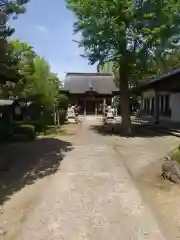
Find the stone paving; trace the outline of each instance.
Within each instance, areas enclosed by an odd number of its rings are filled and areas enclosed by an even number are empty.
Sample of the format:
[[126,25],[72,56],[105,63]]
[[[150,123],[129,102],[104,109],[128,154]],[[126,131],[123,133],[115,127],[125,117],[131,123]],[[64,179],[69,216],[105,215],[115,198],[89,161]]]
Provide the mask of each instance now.
[[[74,150],[68,153],[60,165],[60,169],[44,191],[44,198],[29,216],[25,222],[21,233],[17,240],[107,240],[146,240],[168,240],[167,236],[163,236],[163,232],[155,217],[141,196],[124,163],[123,157],[132,158],[133,152],[128,155],[128,149],[124,150],[122,155],[118,153],[119,149],[114,148],[117,139],[101,135],[89,130],[90,125],[98,122],[92,118],[88,118],[83,123],[76,138],[74,145]],[[127,139],[124,143],[127,149],[128,144]],[[132,159],[128,162],[131,166]],[[147,148],[147,142],[143,146]],[[138,156],[135,154],[134,159]]]

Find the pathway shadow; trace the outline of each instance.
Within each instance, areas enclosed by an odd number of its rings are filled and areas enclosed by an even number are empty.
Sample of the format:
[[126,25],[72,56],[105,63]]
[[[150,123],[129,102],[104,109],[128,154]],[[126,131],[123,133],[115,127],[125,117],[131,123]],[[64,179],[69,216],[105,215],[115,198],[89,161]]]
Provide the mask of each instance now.
[[[161,131],[159,131],[156,129],[149,128],[149,127],[138,124],[136,124],[132,123],[132,133],[130,137],[135,137],[150,138],[155,137],[168,136],[169,134],[165,132]],[[119,123],[114,123],[116,124],[112,124],[102,125],[104,124],[98,125],[92,125],[91,124],[90,129],[102,135],[110,135],[110,136],[114,135],[126,137],[128,137],[123,134],[122,127],[123,126]]]
[[59,168],[60,164],[64,157],[65,153],[72,150],[72,143],[53,138],[49,138],[47,139],[39,139],[32,142],[11,144],[8,144],[0,147],[0,204],[1,204],[10,198],[12,194],[20,190],[27,185],[33,184],[36,180],[55,173]]

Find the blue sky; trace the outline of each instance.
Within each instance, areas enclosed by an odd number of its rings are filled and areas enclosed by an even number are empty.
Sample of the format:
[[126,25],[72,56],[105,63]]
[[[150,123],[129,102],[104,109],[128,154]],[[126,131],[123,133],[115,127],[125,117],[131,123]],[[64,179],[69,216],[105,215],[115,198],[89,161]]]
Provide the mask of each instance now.
[[64,0],[53,0],[51,5],[50,1],[40,0],[30,0],[30,3],[27,4],[27,12],[19,17],[19,19],[9,22],[16,30],[13,36],[14,39],[20,39],[21,41],[25,41],[32,45],[37,53],[42,56],[48,61],[51,66],[52,71],[56,72],[62,78],[66,72],[96,72],[96,65],[92,66],[88,65],[88,60],[81,57],[80,54],[83,53],[83,49],[79,49],[77,44],[73,42],[73,39],[77,39],[79,37],[73,35],[73,24],[75,20],[73,13],[66,9],[66,5]]

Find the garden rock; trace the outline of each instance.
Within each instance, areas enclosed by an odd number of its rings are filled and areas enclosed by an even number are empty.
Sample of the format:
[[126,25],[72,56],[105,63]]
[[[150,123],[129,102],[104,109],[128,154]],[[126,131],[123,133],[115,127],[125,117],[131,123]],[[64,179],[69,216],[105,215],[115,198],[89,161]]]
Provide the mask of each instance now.
[[180,164],[177,162],[173,160],[172,160],[168,157],[166,157],[165,161],[162,166],[162,174],[163,178],[175,183],[180,183]]
[[0,230],[0,236],[5,236],[7,232],[5,230],[1,229]]

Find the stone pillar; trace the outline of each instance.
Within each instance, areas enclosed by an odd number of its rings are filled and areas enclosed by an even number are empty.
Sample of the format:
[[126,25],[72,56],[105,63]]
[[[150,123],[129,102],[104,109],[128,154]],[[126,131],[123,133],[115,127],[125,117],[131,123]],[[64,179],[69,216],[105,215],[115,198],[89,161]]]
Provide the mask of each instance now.
[[144,109],[144,102],[143,95],[141,95],[140,100],[140,111],[143,111]]
[[155,91],[154,102],[154,122],[155,124],[159,124],[159,95],[157,91]]
[[86,99],[84,99],[84,114],[86,117]]

